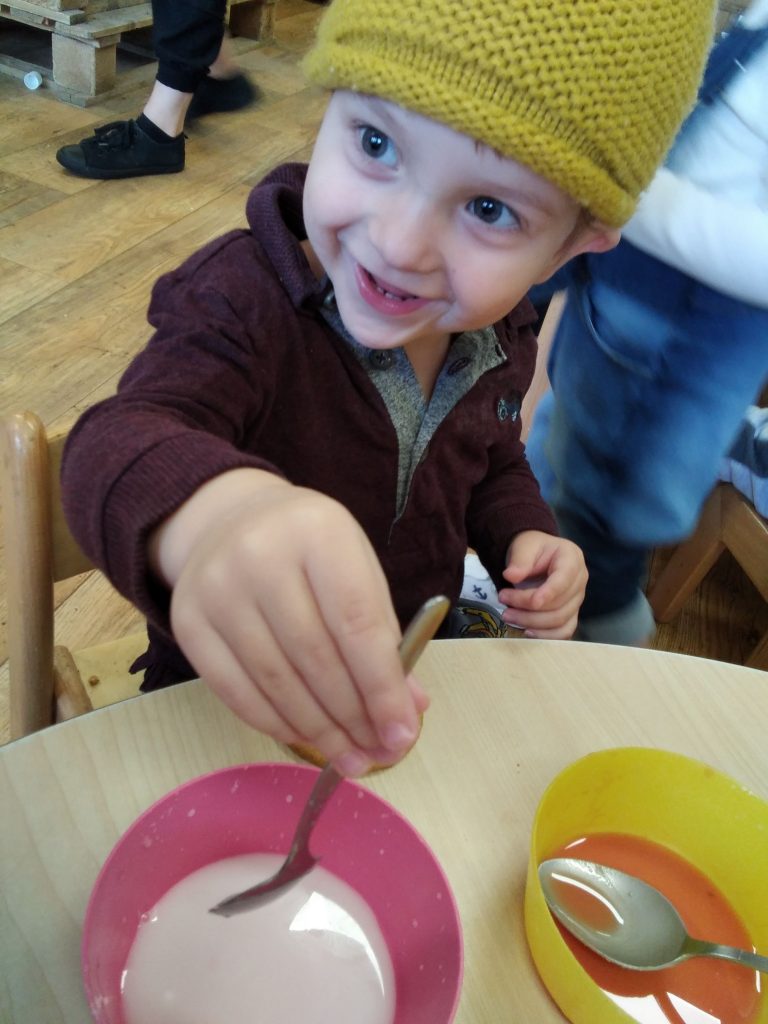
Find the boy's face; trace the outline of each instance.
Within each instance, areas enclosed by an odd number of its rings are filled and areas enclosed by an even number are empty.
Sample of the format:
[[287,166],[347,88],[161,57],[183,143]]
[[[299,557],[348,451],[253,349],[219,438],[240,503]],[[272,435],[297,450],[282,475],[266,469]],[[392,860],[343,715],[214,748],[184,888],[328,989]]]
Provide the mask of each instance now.
[[304,193],[304,214],[310,247],[333,283],[340,315],[353,338],[369,348],[386,349],[415,342],[444,341],[451,334],[486,326],[506,316],[533,284],[547,279],[561,264],[582,250],[611,248],[619,234],[597,226],[578,229],[579,205],[559,188],[526,167],[445,126],[378,98],[342,91],[333,94],[313,151]]

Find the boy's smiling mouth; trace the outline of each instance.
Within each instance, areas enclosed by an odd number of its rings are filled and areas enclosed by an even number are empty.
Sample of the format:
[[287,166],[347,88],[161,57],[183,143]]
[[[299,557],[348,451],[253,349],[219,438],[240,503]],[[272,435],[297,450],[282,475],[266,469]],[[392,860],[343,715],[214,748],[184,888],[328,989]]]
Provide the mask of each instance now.
[[408,299],[415,299],[417,296],[403,291],[385,283],[376,277],[367,269],[363,268],[365,273],[377,289],[385,295],[398,299],[402,301]]
[[428,303],[429,299],[417,296],[398,288],[374,275],[358,262],[355,266],[355,276],[362,299],[377,312],[390,316],[404,315],[422,307]]

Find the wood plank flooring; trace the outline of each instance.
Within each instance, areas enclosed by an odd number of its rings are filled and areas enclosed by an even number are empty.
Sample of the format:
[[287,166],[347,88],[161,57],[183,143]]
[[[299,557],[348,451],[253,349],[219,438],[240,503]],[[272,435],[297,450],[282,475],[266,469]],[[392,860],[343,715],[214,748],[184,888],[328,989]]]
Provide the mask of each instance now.
[[[84,408],[112,392],[123,369],[150,336],[145,314],[153,281],[213,237],[245,223],[245,201],[252,186],[277,162],[306,159],[326,101],[322,93],[306,84],[298,64],[323,9],[304,0],[278,0],[274,42],[267,45],[244,39],[232,40],[240,62],[263,90],[263,102],[245,111],[202,119],[187,131],[187,167],[181,174],[110,182],[89,181],[69,175],[55,162],[55,150],[90,133],[95,125],[140,112],[154,77],[154,64],[136,67],[119,75],[117,88],[109,98],[85,109],[67,105],[45,91],[29,92],[18,79],[0,75],[0,411],[33,408],[49,426],[71,423]],[[96,573],[61,585],[57,593],[57,640],[75,648],[137,631],[141,623],[138,614]],[[8,738],[4,562],[0,548],[0,743]]]
[[[276,39],[268,45],[234,39],[238,59],[264,90],[264,101],[246,111],[204,119],[188,131],[186,170],[178,175],[110,182],[87,181],[66,174],[53,157],[60,145],[78,141],[100,123],[137,114],[155,77],[153,63],[120,72],[116,90],[108,99],[85,109],[67,105],[42,89],[29,93],[18,79],[0,76],[0,411],[33,408],[49,426],[71,423],[82,409],[112,392],[123,369],[149,337],[145,317],[150,290],[156,278],[213,237],[244,222],[244,204],[249,190],[274,163],[307,157],[325,102],[323,95],[305,83],[298,64],[322,9],[304,0],[279,0],[276,12]],[[659,643],[670,649],[739,661],[765,609],[747,590],[741,606],[717,584],[709,597],[697,597],[678,625],[660,630]],[[96,573],[62,586],[58,594],[58,641],[77,647],[136,631],[139,617]],[[0,743],[7,739],[7,679],[5,633],[5,577],[0,550]],[[742,592],[738,574],[730,573],[724,586]]]

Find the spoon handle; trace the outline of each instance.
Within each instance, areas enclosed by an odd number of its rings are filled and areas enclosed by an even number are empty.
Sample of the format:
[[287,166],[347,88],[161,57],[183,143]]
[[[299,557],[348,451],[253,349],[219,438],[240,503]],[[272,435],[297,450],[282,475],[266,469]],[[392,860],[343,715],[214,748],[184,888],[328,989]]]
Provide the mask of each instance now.
[[746,967],[768,974],[768,957],[735,947],[689,938],[685,944],[684,951],[686,956],[707,956],[736,962]]
[[[442,596],[437,596],[426,601],[421,607],[404,632],[399,647],[400,660],[405,674],[411,672],[427,644],[431,640],[450,607],[448,599]],[[342,776],[328,763],[324,767],[311,792],[297,826],[289,855],[288,862],[302,849],[308,844],[309,837],[328,800],[342,780]]]

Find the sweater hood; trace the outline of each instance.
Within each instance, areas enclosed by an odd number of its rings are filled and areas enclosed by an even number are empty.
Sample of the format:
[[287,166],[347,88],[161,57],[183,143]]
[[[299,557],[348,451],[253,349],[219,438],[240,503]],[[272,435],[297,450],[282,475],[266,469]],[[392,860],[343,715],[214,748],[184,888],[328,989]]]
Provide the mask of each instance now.
[[300,244],[307,238],[303,217],[303,191],[307,170],[307,164],[289,163],[279,166],[264,177],[251,192],[246,205],[246,217],[252,236],[262,248],[276,272],[282,285],[296,308],[312,308],[321,305],[330,287],[328,279],[318,280],[312,271]]

